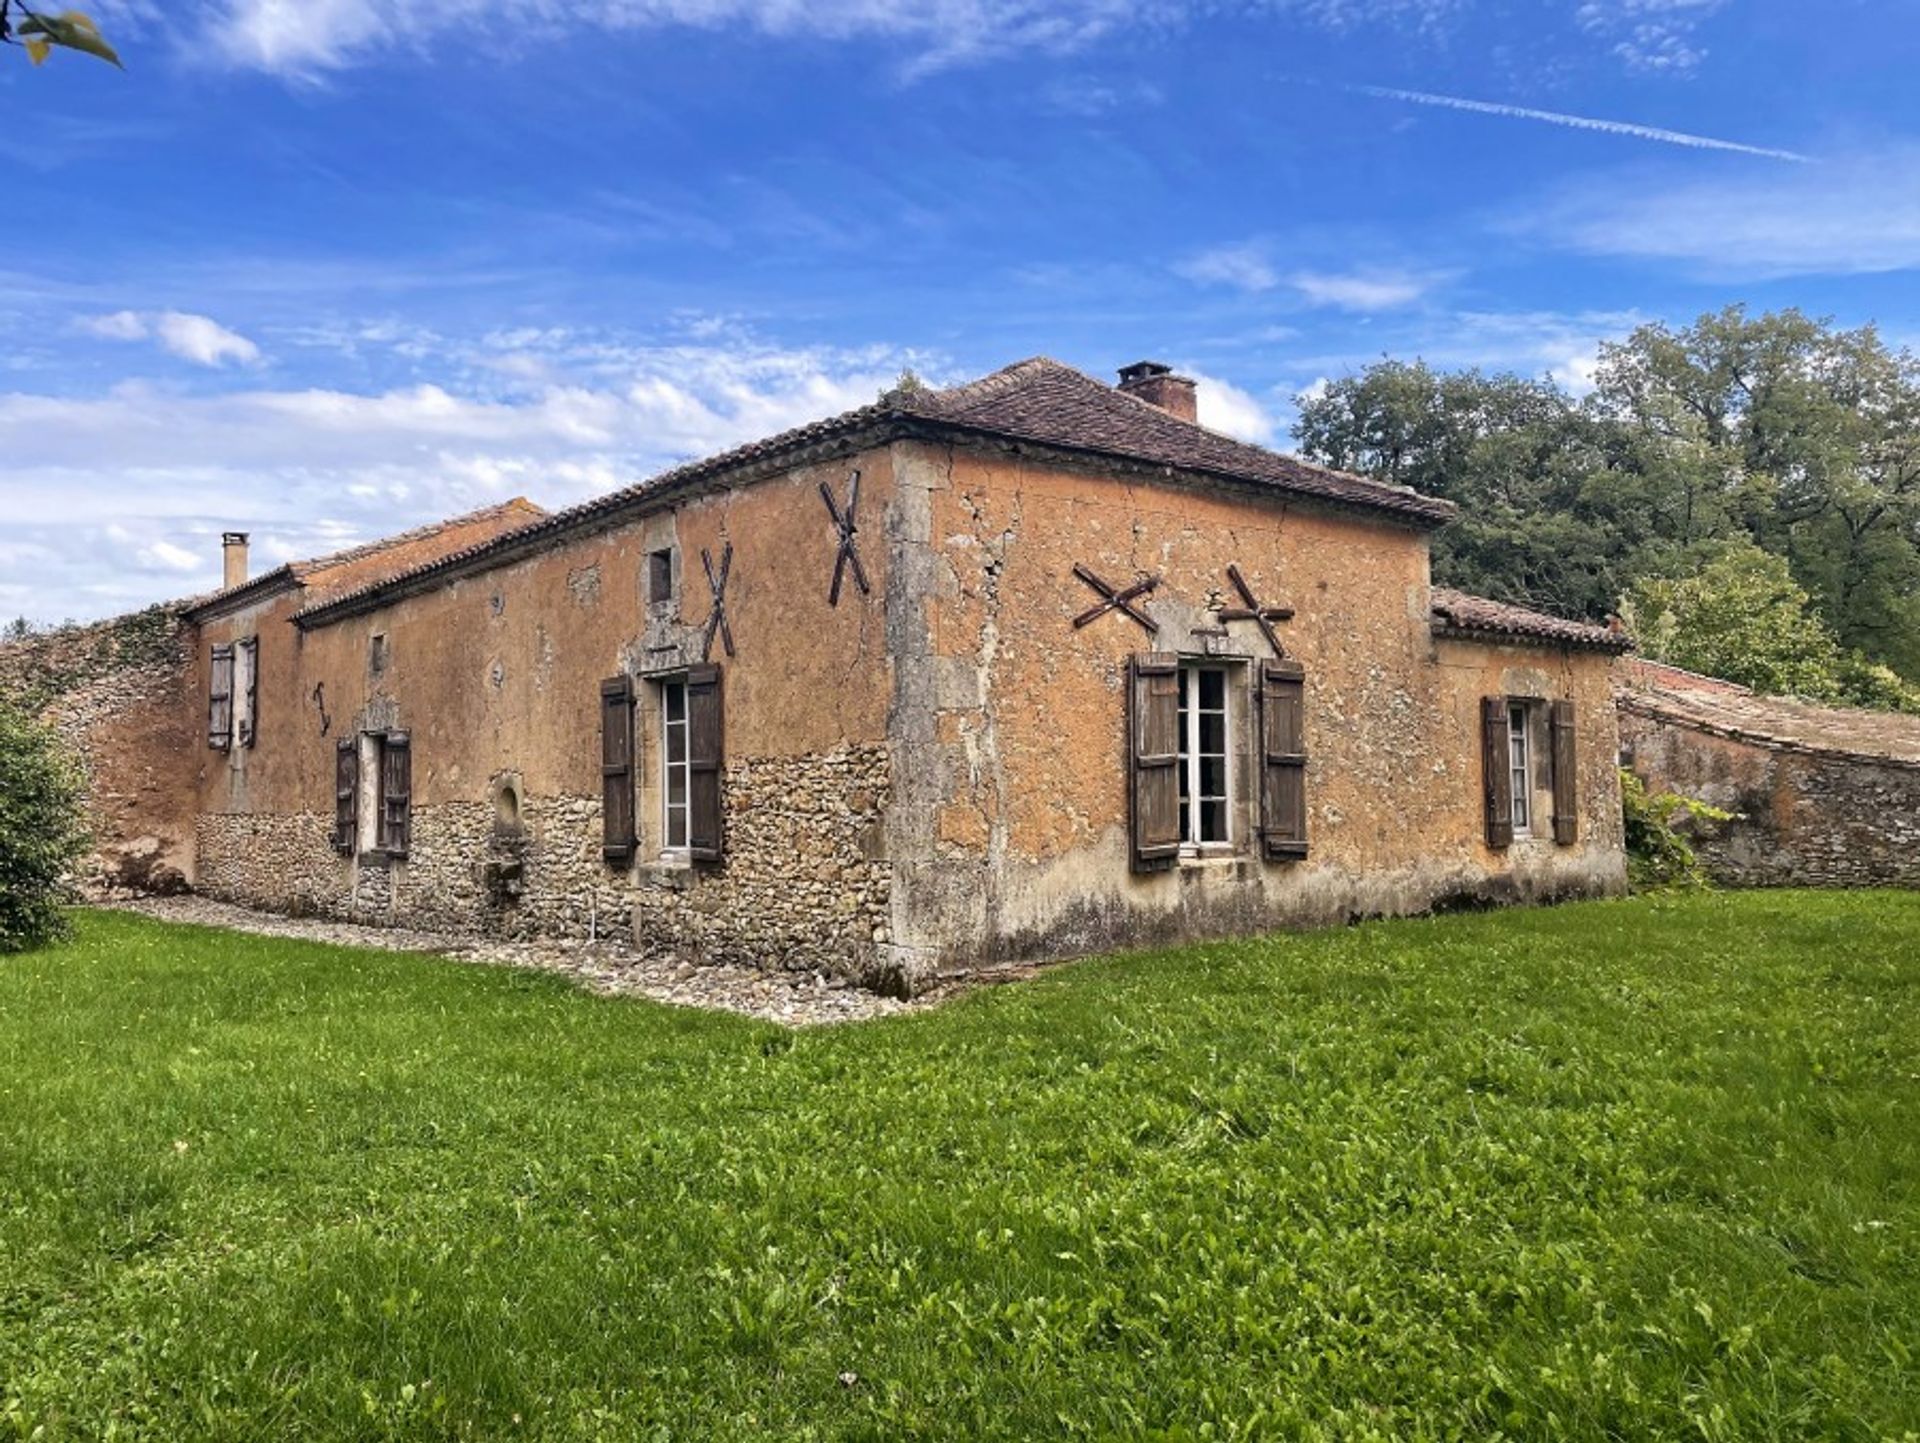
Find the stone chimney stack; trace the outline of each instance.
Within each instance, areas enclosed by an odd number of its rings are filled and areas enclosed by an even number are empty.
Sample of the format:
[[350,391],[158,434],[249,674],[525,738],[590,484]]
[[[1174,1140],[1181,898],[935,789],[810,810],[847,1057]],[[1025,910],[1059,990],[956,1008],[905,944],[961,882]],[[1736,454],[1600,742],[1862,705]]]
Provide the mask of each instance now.
[[243,532],[227,532],[222,535],[223,561],[223,589],[229,589],[243,584],[248,578],[248,534]]
[[1121,368],[1118,389],[1141,399],[1184,421],[1193,422],[1197,421],[1197,387],[1193,380],[1173,373],[1168,365],[1152,361],[1141,361]]

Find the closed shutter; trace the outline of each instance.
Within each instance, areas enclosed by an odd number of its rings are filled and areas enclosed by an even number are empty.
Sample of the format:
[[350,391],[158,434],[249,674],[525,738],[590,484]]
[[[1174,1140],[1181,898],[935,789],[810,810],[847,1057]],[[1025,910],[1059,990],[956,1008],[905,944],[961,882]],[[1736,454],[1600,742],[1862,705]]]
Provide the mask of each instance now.
[[239,712],[236,729],[239,745],[252,748],[257,737],[258,638],[250,638],[237,644],[236,650],[245,662],[237,670],[244,675],[245,683],[242,706]]
[[211,654],[208,735],[209,747],[224,750],[229,749],[232,743],[233,709],[234,654],[232,645],[214,645]]
[[1307,855],[1306,764],[1304,733],[1304,670],[1296,661],[1281,660],[1262,663],[1260,688],[1261,762],[1261,832],[1264,854],[1268,860],[1298,859]]
[[1510,741],[1507,703],[1505,697],[1485,697],[1482,704],[1482,752],[1486,842],[1491,848],[1510,847],[1514,838]]
[[355,850],[358,824],[357,809],[360,770],[357,738],[341,738],[336,744],[336,802],[333,844],[336,851],[350,856]]
[[637,843],[633,775],[633,691],[630,679],[625,674],[601,682],[603,825],[603,856],[609,861],[624,863],[631,860]]
[[688,853],[693,861],[718,862],[723,858],[724,823],[722,799],[723,723],[720,667],[703,663],[689,668],[686,674],[686,701],[688,720],[689,807],[688,826]]
[[1575,709],[1572,700],[1561,699],[1553,702],[1551,710],[1551,752],[1554,838],[1558,845],[1571,845],[1578,840],[1578,799]]
[[1129,799],[1132,840],[1132,869],[1137,872],[1156,872],[1172,868],[1180,849],[1180,823],[1178,714],[1179,658],[1170,653],[1139,653],[1131,658],[1129,696]]
[[406,857],[410,846],[410,738],[407,732],[395,731],[386,733],[382,752],[381,821],[381,846],[390,856]]

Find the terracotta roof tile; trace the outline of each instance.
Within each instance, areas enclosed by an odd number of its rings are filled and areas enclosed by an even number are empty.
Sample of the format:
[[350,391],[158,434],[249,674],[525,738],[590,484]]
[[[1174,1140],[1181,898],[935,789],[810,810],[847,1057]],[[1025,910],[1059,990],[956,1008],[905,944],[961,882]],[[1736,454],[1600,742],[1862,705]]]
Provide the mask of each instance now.
[[1920,716],[1821,705],[1790,698],[1763,696],[1737,684],[1634,658],[1616,675],[1615,698],[1624,710],[1728,738],[1791,750],[1864,758],[1909,768],[1920,768]]
[[1437,586],[1430,592],[1435,634],[1489,640],[1503,640],[1623,653],[1633,648],[1631,636],[1587,623],[1573,621]]

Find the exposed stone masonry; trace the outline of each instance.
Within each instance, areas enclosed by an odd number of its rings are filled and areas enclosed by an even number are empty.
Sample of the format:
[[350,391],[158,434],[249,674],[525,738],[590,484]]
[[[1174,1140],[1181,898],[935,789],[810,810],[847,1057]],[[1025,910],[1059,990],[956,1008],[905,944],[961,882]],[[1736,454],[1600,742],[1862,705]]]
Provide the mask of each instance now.
[[884,859],[883,819],[889,796],[888,754],[880,747],[844,748],[816,756],[748,759],[728,766],[725,779],[726,862],[714,870],[669,865],[641,866],[634,901],[634,936],[637,947],[684,951],[699,960],[782,969],[821,970],[880,987],[899,986],[880,959],[888,934],[889,865]]
[[520,938],[630,938],[641,953],[776,970],[816,971],[885,985],[875,954],[887,938],[888,865],[881,859],[881,821],[888,794],[886,752],[877,748],[842,749],[823,756],[749,759],[728,766],[724,781],[727,835],[726,862],[715,868],[644,862],[629,872],[610,867],[602,858],[601,809],[597,798],[527,798],[519,827],[505,826],[490,803],[452,803],[415,808],[409,857],[350,861],[331,848],[331,818],[319,815],[209,814],[199,820],[200,890],[222,900],[304,916]]

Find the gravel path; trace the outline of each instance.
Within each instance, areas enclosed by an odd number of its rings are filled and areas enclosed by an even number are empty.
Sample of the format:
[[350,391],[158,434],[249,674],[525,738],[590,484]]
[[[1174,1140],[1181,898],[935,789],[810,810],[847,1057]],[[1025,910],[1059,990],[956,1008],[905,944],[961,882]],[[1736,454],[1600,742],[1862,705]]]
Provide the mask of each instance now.
[[[427,952],[474,963],[522,967],[558,973],[597,993],[641,996],[671,1004],[725,1011],[798,1027],[851,1022],[926,1010],[971,985],[954,978],[909,1002],[889,998],[813,973],[776,973],[734,966],[702,966],[641,956],[620,944],[551,941],[519,942],[286,917],[195,896],[141,899],[106,904],[164,921],[204,925],[252,933],[358,947]],[[1031,974],[1031,969],[1008,969],[974,981],[1001,981]]]

